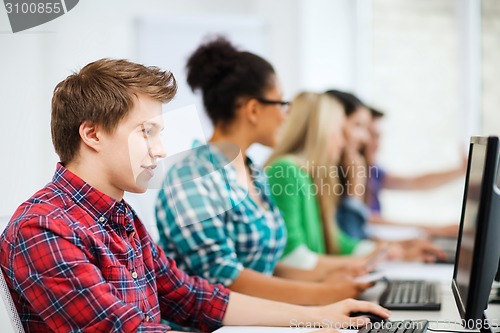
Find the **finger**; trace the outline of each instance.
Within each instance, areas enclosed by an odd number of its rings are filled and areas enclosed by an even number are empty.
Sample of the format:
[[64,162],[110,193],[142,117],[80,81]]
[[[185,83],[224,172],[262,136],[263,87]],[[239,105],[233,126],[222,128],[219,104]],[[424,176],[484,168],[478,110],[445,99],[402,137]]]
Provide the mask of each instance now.
[[348,313],[357,312],[367,312],[375,314],[380,316],[384,318],[388,318],[391,314],[391,312],[377,304],[365,301],[349,300],[344,301],[347,303]]
[[432,255],[441,259],[445,259],[446,257],[446,252],[439,247],[436,246],[432,244],[431,243],[428,247],[424,248],[424,251],[428,254]]
[[375,282],[357,282],[355,285],[358,290],[359,291],[363,291],[372,287],[375,285]]
[[426,263],[435,263],[436,261],[436,257],[432,255],[424,255],[423,257],[423,261]]
[[355,269],[354,274],[355,272],[355,277],[358,277],[363,276],[369,273],[369,271],[367,267],[361,266],[359,266]]
[[448,255],[444,250],[441,249],[440,248],[438,253],[436,253],[436,256],[440,259],[445,259],[449,256]]
[[361,274],[359,275],[364,275],[370,272],[375,270],[377,266],[377,264],[373,262],[367,262],[367,263],[364,267],[363,265],[363,270],[367,273]]

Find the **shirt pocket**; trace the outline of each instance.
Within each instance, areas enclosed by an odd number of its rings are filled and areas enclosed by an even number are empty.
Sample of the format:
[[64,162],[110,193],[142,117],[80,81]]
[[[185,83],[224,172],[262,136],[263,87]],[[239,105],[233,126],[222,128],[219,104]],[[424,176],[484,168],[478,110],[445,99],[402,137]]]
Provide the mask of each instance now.
[[238,256],[242,262],[247,264],[253,262],[267,240],[263,238],[263,234],[261,228],[262,221],[254,216],[248,215],[235,215],[232,216],[230,230],[231,238],[233,242]]
[[113,266],[108,266],[101,269],[102,275],[105,281],[113,286],[114,288],[112,292],[116,294],[117,297],[126,303],[135,305],[141,308],[141,304],[143,300],[143,291],[141,287],[141,279],[144,280],[144,275],[141,270],[136,268],[130,269],[122,265],[117,265]]

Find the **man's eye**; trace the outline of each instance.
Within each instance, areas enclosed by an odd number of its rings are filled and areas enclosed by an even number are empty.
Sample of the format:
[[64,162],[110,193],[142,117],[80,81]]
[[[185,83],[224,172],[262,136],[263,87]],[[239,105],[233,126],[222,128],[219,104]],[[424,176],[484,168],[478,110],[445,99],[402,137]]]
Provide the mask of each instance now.
[[150,129],[142,129],[142,131],[144,134],[145,135],[149,137],[153,135],[153,131]]

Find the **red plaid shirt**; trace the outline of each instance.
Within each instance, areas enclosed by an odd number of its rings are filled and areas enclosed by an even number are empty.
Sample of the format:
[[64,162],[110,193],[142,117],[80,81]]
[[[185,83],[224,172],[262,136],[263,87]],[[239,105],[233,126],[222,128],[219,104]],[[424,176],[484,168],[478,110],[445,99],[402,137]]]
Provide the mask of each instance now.
[[211,285],[201,278],[188,276],[177,268],[174,261],[166,257],[161,249],[156,245],[135,213],[124,201],[119,202],[100,192],[59,164],[52,181],[18,208],[0,239],[0,263],[26,332],[166,332],[170,327],[160,323],[160,318],[186,326],[195,327],[204,331],[212,330],[220,326],[228,303],[229,291],[220,285]]

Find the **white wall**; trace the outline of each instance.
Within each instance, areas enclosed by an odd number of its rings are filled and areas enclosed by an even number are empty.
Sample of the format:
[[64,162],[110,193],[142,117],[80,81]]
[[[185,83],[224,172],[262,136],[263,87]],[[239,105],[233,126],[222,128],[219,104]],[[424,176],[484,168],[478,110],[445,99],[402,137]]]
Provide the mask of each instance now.
[[[352,87],[349,71],[340,64],[350,58],[349,51],[343,51],[340,59],[332,58],[331,75],[322,79],[319,86],[312,76],[320,72],[323,64],[317,63],[311,50],[323,45],[321,49],[324,55],[335,55],[343,49],[342,43],[323,43],[322,38],[328,37],[322,32],[325,27],[332,26],[336,36],[349,35],[348,21],[344,20],[335,24],[315,22],[314,15],[321,13],[321,8],[327,4],[328,10],[322,14],[327,19],[329,12],[341,18],[349,0],[322,1],[288,0],[250,0],[183,0],[146,0],[142,1],[126,0],[89,0],[81,2],[69,13],[55,20],[25,32],[11,34],[5,9],[0,7],[0,74],[0,100],[3,129],[0,133],[2,164],[0,168],[0,214],[11,214],[20,203],[50,180],[57,160],[52,148],[50,136],[50,100],[54,86],[73,71],[77,70],[89,62],[104,57],[126,58],[136,60],[138,56],[136,26],[138,19],[182,17],[245,17],[262,22],[266,30],[264,43],[265,55],[275,66],[282,82],[286,97],[290,98],[302,88],[320,88],[337,84],[343,87]],[[343,73],[335,76],[335,72]]]
[[[459,157],[452,151],[459,135],[460,119],[454,111],[458,97],[453,98],[453,85],[461,84],[452,70],[455,65],[451,50],[456,42],[453,36],[458,33],[453,12],[444,10],[460,0],[397,0],[140,0],[83,0],[69,13],[53,21],[23,33],[11,34],[4,7],[0,6],[0,108],[2,123],[0,154],[3,162],[0,168],[0,215],[10,215],[18,204],[50,180],[58,157],[53,152],[50,136],[50,100],[54,86],[73,71],[92,61],[102,57],[126,58],[137,61],[140,57],[137,22],[153,19],[167,20],[171,17],[232,19],[241,18],[260,23],[263,27],[262,54],[274,64],[281,79],[286,98],[290,98],[302,89],[321,90],[332,87],[358,92],[369,102],[374,102],[389,113],[381,160],[399,172],[408,173],[453,165]],[[431,94],[420,100],[413,95],[420,87],[448,94],[445,100]],[[429,21],[419,22],[413,7],[419,4],[428,7]],[[399,212],[411,216],[416,204],[405,198],[403,205],[398,201]],[[431,28],[440,33],[427,43],[422,43],[422,34],[427,34]],[[490,17],[491,32],[487,38],[491,40],[496,28],[496,19]],[[437,144],[421,133],[431,134],[443,139]],[[373,15],[381,5],[383,9],[381,22]],[[396,21],[400,12],[409,14],[409,19]],[[441,75],[430,75],[434,67]],[[235,40],[236,44],[245,45],[245,41]],[[391,18],[391,12],[396,12],[396,20]],[[405,107],[414,103],[412,111]],[[408,79],[401,82],[402,74]],[[408,146],[413,153],[408,155]],[[379,22],[378,29],[373,22]]]
[[498,59],[500,59],[500,1],[494,0],[483,0],[483,6],[482,10],[483,20],[481,27],[482,31],[482,66],[481,70],[482,78],[481,84],[482,86],[481,105],[483,114],[482,125],[483,132],[486,134],[493,134],[500,135],[500,63]]
[[300,69],[302,86],[307,89],[320,91],[333,87],[350,90],[355,89],[355,59],[354,55],[355,41],[355,9],[356,1],[346,0],[331,1],[327,0],[309,1],[305,0],[300,3],[302,29],[299,36],[300,45],[301,65]]
[[[456,2],[452,0],[424,0],[420,1],[398,0],[373,0],[373,62],[372,83],[373,103],[386,112],[385,126],[387,130],[383,135],[380,159],[381,164],[393,174],[410,175],[417,173],[442,170],[460,165],[461,152],[465,151],[465,146],[461,148],[463,132],[459,132],[459,123],[462,130],[462,113],[460,107],[460,35],[457,30],[458,22]],[[393,220],[418,222],[427,221],[459,222],[463,180],[459,180],[456,184],[430,191],[419,192],[389,191],[384,192],[383,202],[386,215]]]

